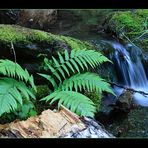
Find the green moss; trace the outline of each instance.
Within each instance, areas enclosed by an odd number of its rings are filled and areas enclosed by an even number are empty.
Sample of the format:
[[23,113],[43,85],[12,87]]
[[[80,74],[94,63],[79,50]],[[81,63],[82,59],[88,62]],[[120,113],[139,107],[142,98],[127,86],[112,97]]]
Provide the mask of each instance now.
[[136,45],[141,48],[144,52],[148,52],[148,39],[144,39],[142,40],[138,41],[137,40]]
[[46,85],[38,85],[37,87],[37,91],[36,95],[35,95],[38,100],[48,95],[49,95],[50,91],[49,87]]
[[78,49],[83,49],[88,48],[86,49],[91,49],[94,47],[92,45],[87,42],[83,42],[77,39],[75,39],[71,37],[69,37],[61,36],[60,39],[61,39],[68,44],[71,48],[71,49],[80,50]]
[[137,20],[136,20],[134,16],[132,16],[130,11],[125,12],[123,13],[124,12],[114,13],[116,14],[112,17],[111,21],[115,21],[114,22],[116,25],[116,31],[118,31],[123,28],[126,28],[126,31],[134,31],[139,30],[140,25]]
[[134,12],[130,11],[126,11],[122,12],[123,11],[116,12],[114,13],[109,21],[109,25],[111,29],[111,30],[115,31],[118,35],[121,33],[123,33],[129,37],[131,39],[133,39],[139,36],[144,32],[142,31],[145,31],[148,26],[148,9],[139,9]]
[[15,25],[0,25],[0,43],[7,44],[11,45],[10,44],[10,42],[13,42],[14,44],[21,43],[27,44],[36,43],[41,43],[39,42],[51,44],[56,41],[58,42],[59,41],[65,43],[72,49],[81,49],[88,48],[86,49],[92,48],[92,45],[88,44],[90,43],[80,41],[80,40],[72,38],[73,37],[67,37],[59,35],[53,35],[53,34],[38,30],[32,29],[27,28]]
[[143,17],[141,18],[145,17],[148,17],[148,9],[138,9],[137,11],[137,15]]
[[9,25],[0,25],[0,41],[8,43],[12,42],[21,41],[25,41],[26,40],[26,36],[22,34],[18,31],[14,30],[16,29]]
[[15,25],[0,25],[0,41],[7,44],[7,43],[14,42],[12,43],[20,42],[27,43],[27,44],[32,42],[35,41],[45,41],[50,42],[51,40],[51,39],[47,33],[42,31],[36,30],[31,29],[22,27]]
[[99,111],[101,102],[101,98],[102,98],[101,94],[98,93],[94,91],[93,92],[85,91],[84,95],[91,99],[95,105],[98,111]]

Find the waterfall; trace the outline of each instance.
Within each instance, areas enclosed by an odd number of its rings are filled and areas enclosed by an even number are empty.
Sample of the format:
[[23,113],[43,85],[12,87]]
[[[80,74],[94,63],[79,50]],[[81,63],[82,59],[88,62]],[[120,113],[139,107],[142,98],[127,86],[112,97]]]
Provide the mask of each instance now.
[[[112,59],[114,63],[115,69],[117,71],[118,75],[118,83],[119,83],[125,86],[132,88],[136,90],[144,91],[144,92],[148,93],[148,80],[143,66],[140,58],[140,54],[138,54],[140,50],[139,51],[138,47],[134,47],[134,46],[129,44],[125,46],[124,46],[119,43],[115,42],[110,42],[106,41],[113,47],[114,51],[114,54],[112,55]],[[143,96],[142,94],[138,93],[134,93],[134,102],[142,106],[148,106],[148,96]],[[115,88],[115,93],[121,93],[121,89],[117,88]],[[130,46],[132,51],[128,52],[127,50]]]

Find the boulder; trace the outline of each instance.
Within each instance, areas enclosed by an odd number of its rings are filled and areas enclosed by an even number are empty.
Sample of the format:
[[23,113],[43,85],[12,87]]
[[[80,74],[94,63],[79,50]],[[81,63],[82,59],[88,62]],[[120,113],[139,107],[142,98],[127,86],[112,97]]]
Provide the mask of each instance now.
[[27,27],[35,29],[48,30],[52,24],[53,25],[56,21],[57,19],[57,10],[55,9],[21,9],[15,10],[12,9],[8,10],[0,10],[0,24],[16,24],[25,27]]
[[107,34],[112,36],[114,39],[114,37],[118,40],[124,42],[129,42],[129,40],[141,48],[146,51],[148,51],[147,36],[147,29],[148,25],[147,21],[148,11],[147,9],[134,9],[132,10],[125,11],[121,10],[117,11],[109,13],[109,14],[104,23],[104,29]]
[[133,93],[131,91],[125,90],[123,92],[118,98],[115,105],[117,109],[118,108],[120,110],[124,111],[125,112],[129,112],[132,104],[133,97]]
[[18,19],[20,10],[16,10],[12,9],[13,10],[10,9],[8,10],[0,10],[0,24],[16,24]]
[[103,98],[101,105],[100,110],[96,115],[97,116],[95,116],[98,121],[105,125],[111,124],[115,121],[124,120],[130,112],[133,109],[137,107],[133,102],[133,92],[126,90],[124,90],[121,95],[117,98],[115,96],[111,96],[109,97]]
[[147,124],[148,118],[148,108],[146,107],[142,107],[138,106],[138,107],[130,111],[127,117],[120,120],[116,120],[116,121],[109,125],[105,126],[108,131],[117,137],[124,138],[147,138],[148,136],[148,128]]
[[17,19],[17,24],[22,26],[36,29],[47,30],[49,29],[50,25],[52,25],[56,22],[57,18],[57,10],[53,9],[23,9],[25,10],[21,10],[19,14],[18,21]]
[[14,53],[16,56],[16,61],[22,66],[26,68],[32,73],[37,73],[39,70],[39,68],[42,64],[42,58],[38,58],[39,55],[49,56],[47,57],[50,58],[53,56],[56,56],[58,51],[63,52],[64,50],[68,50],[69,52],[73,49],[82,49],[86,48],[91,50],[93,46],[87,42],[84,42],[74,38],[66,36],[59,35],[55,35],[50,33],[38,30],[32,29],[27,28],[16,25],[7,25],[1,24],[0,27],[0,50],[1,50],[0,54],[0,58],[6,58],[14,61]]

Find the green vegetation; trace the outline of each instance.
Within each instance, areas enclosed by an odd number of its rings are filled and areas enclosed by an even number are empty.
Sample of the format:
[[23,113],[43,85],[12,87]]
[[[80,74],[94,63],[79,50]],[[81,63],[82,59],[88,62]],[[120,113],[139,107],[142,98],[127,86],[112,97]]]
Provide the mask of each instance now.
[[20,65],[9,60],[0,60],[0,74],[2,74],[0,81],[0,116],[4,113],[9,113],[17,109],[19,104],[22,105],[23,103],[23,99],[24,97],[27,101],[28,100],[31,98],[35,98],[34,94],[31,91],[29,87],[32,87],[35,91],[36,89],[36,88],[34,84],[33,76],[29,74],[27,70],[23,70]]
[[7,44],[8,43],[12,42],[14,43],[18,42],[27,43],[27,44],[32,42],[30,41],[40,41],[44,40],[49,41],[49,37],[48,37],[47,33],[45,33],[41,31],[30,29],[29,29],[22,27],[14,25],[0,25],[0,41],[2,41]]
[[144,9],[143,10],[139,9],[139,10],[134,11],[136,12],[129,11],[121,12],[123,11],[115,12],[114,14],[109,21],[109,25],[112,29],[113,30],[119,34],[120,33],[124,33],[131,39],[135,39],[133,38],[140,36],[146,29],[147,31],[148,23],[148,10]]
[[135,9],[137,10],[123,11],[119,11],[112,13],[109,15],[107,25],[109,29],[117,35],[117,37],[127,42],[137,46],[144,50],[144,52],[147,52],[148,50],[148,43],[147,39],[148,31],[148,9]]
[[[76,10],[69,10],[69,14],[71,12],[73,14],[77,17],[79,17],[79,23],[82,23],[86,25],[98,25],[100,21],[101,22],[105,19],[105,15],[106,17],[111,10],[112,9],[89,9],[81,10],[83,9],[80,9]],[[102,17],[103,15],[104,17]]]
[[121,37],[123,33],[130,39],[132,40],[139,37],[140,36],[147,30],[148,26],[148,10],[146,9],[138,9],[140,10],[130,11],[123,11],[125,12],[121,11],[117,12],[114,13],[109,21],[109,25],[111,29],[112,30],[116,32],[120,37],[121,34]]
[[136,17],[135,19],[135,15],[133,18],[131,11],[128,11],[124,12],[119,12],[114,14],[111,19],[110,22],[111,25],[115,25],[114,28],[117,33],[120,33],[124,31],[125,33],[129,33],[133,32],[136,33],[134,34],[139,33],[140,25],[137,19]]
[[25,100],[23,103],[23,105],[18,104],[20,105],[18,105],[18,109],[12,113],[18,118],[24,120],[32,116],[36,116],[37,114],[37,112],[33,102],[31,101]]
[[48,86],[49,85],[40,85],[36,86],[37,91],[36,91],[35,95],[37,99],[41,99],[42,98],[49,94],[50,90]]
[[50,75],[46,74],[38,74],[40,75],[48,80],[53,87],[52,93],[42,99],[42,100],[47,101],[45,102],[50,101],[50,105],[51,104],[56,101],[58,101],[58,108],[60,108],[61,104],[62,104],[74,112],[81,116],[89,116],[93,117],[95,112],[96,112],[96,107],[94,103],[87,97],[78,91],[82,92],[83,90],[94,91],[101,94],[103,90],[104,91],[108,92],[113,94],[113,93],[108,83],[107,83],[96,74],[95,73],[85,72],[84,74],[84,72],[86,68],[88,72],[89,67],[94,68],[104,62],[110,62],[110,60],[109,60],[100,53],[96,51],[92,50],[72,50],[70,55],[66,49],[64,55],[63,54],[62,56],[60,52],[58,52],[58,56],[57,60],[56,58],[52,56],[52,60],[48,60],[46,57],[44,60],[46,66],[45,68],[47,71],[47,67],[51,74]]
[[[66,43],[69,48],[71,49],[75,49],[80,48],[78,49],[88,48],[88,49],[92,48],[92,45],[86,42],[83,42],[77,39],[75,39],[71,37],[65,37],[61,35],[53,35],[53,34],[38,30],[32,29],[27,28],[15,25],[4,25],[0,24],[0,44],[4,44],[6,46],[10,46],[10,45],[12,41],[15,46],[18,42],[18,44],[28,45],[31,44],[36,43],[39,45],[43,45],[43,43],[47,45],[53,45],[53,43],[57,42],[62,43]],[[57,48],[61,48],[61,47],[57,47]],[[64,47],[62,47],[62,48],[66,48]]]
[[101,102],[102,94],[95,91],[85,91],[84,94],[86,96],[92,100],[96,107],[97,111],[99,111],[101,106]]

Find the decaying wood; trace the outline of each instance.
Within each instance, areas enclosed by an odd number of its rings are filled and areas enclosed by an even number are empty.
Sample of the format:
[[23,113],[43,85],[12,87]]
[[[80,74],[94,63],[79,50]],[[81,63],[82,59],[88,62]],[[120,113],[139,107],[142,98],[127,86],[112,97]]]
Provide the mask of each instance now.
[[[111,138],[115,137],[111,134],[107,133],[107,131],[91,119],[87,118],[83,121],[80,117],[69,110],[63,106],[62,106],[60,111],[53,111],[49,109],[45,111],[43,111],[41,115],[27,119],[26,121],[17,121],[17,120],[9,124],[1,125],[0,126],[0,137],[4,137],[4,138],[8,137],[15,138],[61,138],[85,138],[89,137],[96,138]],[[89,124],[86,124],[84,121],[89,121]],[[94,127],[94,123],[96,124]]]
[[146,95],[148,95],[148,93],[140,90],[136,90],[132,88],[121,85],[117,84],[118,83],[108,81],[109,84],[119,87],[132,92],[139,93],[145,96]]
[[7,138],[7,134],[9,138],[9,136],[7,133],[10,132],[14,134],[17,133],[18,137],[19,138],[23,137],[24,138],[49,138],[58,137],[65,133],[70,132],[73,125],[77,125],[78,126],[80,130],[84,128],[85,128],[85,126],[78,117],[78,116],[69,111],[64,107],[62,107],[62,108],[60,111],[56,112],[49,110],[43,111],[42,114],[36,117],[32,117],[28,119],[25,121],[15,121],[9,124],[1,125],[0,126],[0,133],[6,133],[5,135]]

